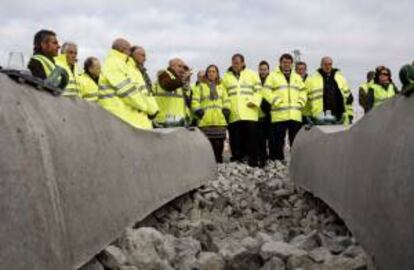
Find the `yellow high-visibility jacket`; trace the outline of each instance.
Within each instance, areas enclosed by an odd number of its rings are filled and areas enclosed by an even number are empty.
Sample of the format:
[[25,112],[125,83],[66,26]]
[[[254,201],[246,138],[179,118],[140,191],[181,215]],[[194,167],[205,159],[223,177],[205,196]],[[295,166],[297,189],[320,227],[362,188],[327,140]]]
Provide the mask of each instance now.
[[[224,75],[222,81],[222,85],[226,92],[230,100],[230,124],[241,120],[258,121],[260,106],[262,99],[260,92],[262,88],[260,79],[257,73],[246,68],[240,72],[239,78],[238,79],[230,69]],[[253,103],[255,107],[248,107],[247,103]]]
[[72,70],[67,62],[66,54],[61,54],[56,57],[55,58],[55,63],[66,71],[68,75],[68,83],[65,88],[65,91],[63,92],[63,96],[76,96],[80,97],[80,86],[78,68],[77,64],[75,64],[73,70]]
[[[308,117],[312,115],[310,103],[308,102],[306,102],[306,104],[302,111],[302,116],[304,117]],[[309,77],[308,75],[305,80],[303,80],[306,89],[306,93],[307,101],[310,97],[310,88]]]
[[216,86],[217,98],[211,97],[210,92],[210,86],[206,83],[203,82],[194,87],[193,91],[192,106],[192,111],[194,112],[201,109],[204,111],[204,115],[200,120],[198,124],[199,127],[218,126],[226,126],[227,124],[225,117],[222,111],[225,108],[230,110],[230,100],[228,97],[227,93],[221,84]]
[[128,56],[118,51],[112,49],[109,53],[102,67],[102,71],[99,82],[99,99],[98,101],[101,106],[121,119],[136,128],[148,129],[152,128],[151,122],[149,123],[147,115],[147,104],[130,75],[130,69],[127,63]]
[[[312,115],[314,117],[318,117],[323,111],[324,106],[323,101],[323,91],[324,87],[322,75],[318,71],[309,79],[308,92],[309,90],[308,102],[310,103]],[[351,91],[346,80],[340,71],[336,71],[334,78],[338,86],[343,98],[344,106],[345,110],[344,115],[345,124],[349,122],[349,117],[353,117],[353,104],[347,104],[347,98],[351,95]]]
[[79,77],[79,88],[80,96],[84,99],[89,101],[96,102],[98,101],[98,95],[99,85],[86,73],[82,73]]
[[149,115],[155,115],[159,110],[159,108],[154,97],[151,95],[152,89],[148,90],[143,76],[141,72],[136,65],[136,64],[132,58],[128,58],[127,64],[129,68],[129,72],[133,82],[140,93],[142,98],[146,104],[147,108],[145,112]]
[[306,103],[307,97],[306,89],[302,79],[298,74],[293,71],[292,70],[288,82],[283,72],[278,68],[272,72],[266,80],[264,88],[262,92],[263,97],[271,104],[271,123],[292,120],[300,122],[302,121],[302,111]]
[[373,91],[374,97],[374,107],[376,107],[380,105],[387,100],[395,96],[396,92],[396,90],[394,84],[390,83],[387,89],[386,89],[381,85],[374,83],[370,85],[370,89],[374,90]]
[[[185,124],[188,114],[188,109],[185,103],[184,91],[183,88],[179,88],[173,91],[167,91],[161,87],[159,83],[156,82],[153,90],[154,96],[159,108],[159,112],[155,120],[159,124],[165,126],[181,126]],[[174,74],[167,70],[165,70],[171,78],[175,78]]]

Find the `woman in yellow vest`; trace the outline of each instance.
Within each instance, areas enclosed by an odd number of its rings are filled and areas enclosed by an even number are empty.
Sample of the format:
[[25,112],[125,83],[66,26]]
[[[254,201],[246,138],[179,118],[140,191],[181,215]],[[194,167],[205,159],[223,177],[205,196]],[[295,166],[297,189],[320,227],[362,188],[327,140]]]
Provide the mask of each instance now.
[[201,130],[205,133],[211,144],[214,152],[215,158],[218,163],[222,163],[223,161],[222,155],[224,146],[224,141],[226,137],[226,129],[230,114],[230,101],[226,92],[220,82],[219,71],[218,67],[215,65],[210,65],[206,70],[206,80],[198,84],[194,89],[192,100],[192,109],[194,113],[199,120],[198,125]]
[[384,66],[380,66],[376,68],[376,73],[374,78],[374,82],[370,86],[367,95],[366,101],[367,111],[371,110],[371,109],[380,105],[385,101],[393,97],[397,93],[397,89],[393,82],[392,83],[391,73],[390,69]]

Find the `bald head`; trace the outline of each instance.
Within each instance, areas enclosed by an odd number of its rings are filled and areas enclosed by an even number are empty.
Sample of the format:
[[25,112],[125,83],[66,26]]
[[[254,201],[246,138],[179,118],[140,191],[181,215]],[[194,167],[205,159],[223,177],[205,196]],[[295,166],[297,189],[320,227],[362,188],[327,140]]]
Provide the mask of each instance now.
[[182,78],[185,72],[185,66],[186,66],[183,60],[179,58],[174,58],[169,61],[169,68],[173,70],[176,74]]
[[330,74],[332,72],[333,66],[333,61],[331,57],[327,56],[326,56],[321,59],[321,68],[325,73]]
[[128,55],[130,51],[131,47],[131,45],[128,40],[121,38],[117,38],[119,39],[114,40],[112,44],[112,49],[116,50],[120,52]]

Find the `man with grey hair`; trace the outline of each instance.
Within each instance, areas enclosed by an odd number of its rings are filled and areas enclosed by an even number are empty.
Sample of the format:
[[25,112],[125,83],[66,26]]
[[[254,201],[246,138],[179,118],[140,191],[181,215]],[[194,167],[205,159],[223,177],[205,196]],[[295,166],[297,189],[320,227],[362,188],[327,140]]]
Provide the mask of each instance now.
[[73,42],[65,42],[62,46],[61,50],[61,54],[56,57],[55,58],[56,65],[60,66],[62,68],[67,72],[68,76],[68,83],[65,88],[63,95],[72,97],[77,96],[81,96],[79,91],[80,87],[79,80],[79,74],[77,65],[78,45]]
[[321,66],[314,75],[310,78],[307,84],[308,90],[308,102],[310,102],[311,114],[312,118],[321,119],[323,115],[323,119],[332,119],[332,115],[336,123],[347,124],[353,122],[353,97],[351,91],[345,78],[340,70],[333,67],[333,61],[331,57],[326,56],[321,59]]
[[178,58],[174,58],[169,61],[169,67],[158,74],[158,80],[154,87],[154,95],[158,104],[160,111],[155,120],[158,125],[165,127],[171,127],[184,126],[187,124],[189,116],[189,110],[186,104],[186,98],[185,87],[191,75],[191,70],[186,65],[182,59]]

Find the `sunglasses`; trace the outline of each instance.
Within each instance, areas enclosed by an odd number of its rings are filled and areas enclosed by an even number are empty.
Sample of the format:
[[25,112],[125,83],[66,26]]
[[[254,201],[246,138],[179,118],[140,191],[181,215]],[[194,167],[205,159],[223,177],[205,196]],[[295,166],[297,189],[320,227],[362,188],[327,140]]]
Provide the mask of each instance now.
[[383,73],[385,72],[381,73],[378,75],[390,76],[390,74],[388,73]]

